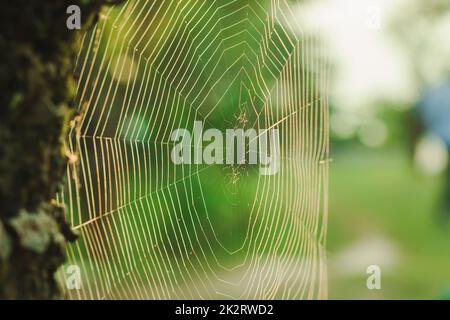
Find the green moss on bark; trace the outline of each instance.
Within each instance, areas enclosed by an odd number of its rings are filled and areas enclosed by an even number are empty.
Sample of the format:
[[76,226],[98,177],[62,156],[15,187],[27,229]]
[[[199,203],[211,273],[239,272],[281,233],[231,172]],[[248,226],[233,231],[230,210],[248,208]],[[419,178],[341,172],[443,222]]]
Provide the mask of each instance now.
[[[61,184],[64,174],[67,160],[64,155],[63,143],[69,118],[74,114],[72,103],[76,84],[72,74],[81,32],[66,29],[67,7],[78,1],[64,0],[41,1],[17,0],[2,6],[0,24],[0,178],[0,299],[39,299],[57,298],[60,294],[54,276],[55,271],[65,260],[65,242],[75,239],[64,219],[64,211],[51,201]],[[84,28],[92,22],[104,0],[78,0],[81,10]]]

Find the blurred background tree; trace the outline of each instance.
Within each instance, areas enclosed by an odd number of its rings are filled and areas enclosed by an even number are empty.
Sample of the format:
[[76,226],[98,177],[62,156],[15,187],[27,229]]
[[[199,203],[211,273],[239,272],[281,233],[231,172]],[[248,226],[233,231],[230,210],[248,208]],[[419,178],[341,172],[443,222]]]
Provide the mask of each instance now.
[[[448,127],[450,121],[445,110],[448,101],[430,109],[430,94],[438,88],[445,88],[450,76],[450,46],[447,40],[450,28],[450,2],[445,0],[422,1],[418,0],[319,0],[299,12],[299,16],[308,20],[310,28],[319,28],[330,49],[333,66],[333,79],[330,89],[332,163],[330,173],[330,223],[328,241],[330,298],[388,298],[436,298],[447,297],[450,284],[450,259],[448,225],[437,219],[444,208],[442,203],[449,200],[447,179],[448,153],[443,131],[430,124],[418,109],[426,109],[440,119],[441,126]],[[365,285],[367,265],[378,264],[383,271],[382,290],[368,290]]]

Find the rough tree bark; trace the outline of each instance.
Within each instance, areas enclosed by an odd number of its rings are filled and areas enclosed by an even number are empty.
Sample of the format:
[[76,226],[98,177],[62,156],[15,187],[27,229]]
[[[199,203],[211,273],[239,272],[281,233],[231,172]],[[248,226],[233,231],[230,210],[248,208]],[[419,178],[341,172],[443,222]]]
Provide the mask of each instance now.
[[74,96],[75,84],[72,74],[81,32],[66,29],[67,7],[72,4],[78,4],[81,8],[83,28],[92,23],[104,0],[54,0],[50,1],[17,0],[1,4],[0,19],[0,291],[0,299],[38,299],[59,298],[60,294],[54,275],[55,271],[65,260],[65,242],[73,240],[74,236],[65,221],[63,210],[51,201],[61,184],[66,166],[63,145],[67,124],[74,111],[71,102]]

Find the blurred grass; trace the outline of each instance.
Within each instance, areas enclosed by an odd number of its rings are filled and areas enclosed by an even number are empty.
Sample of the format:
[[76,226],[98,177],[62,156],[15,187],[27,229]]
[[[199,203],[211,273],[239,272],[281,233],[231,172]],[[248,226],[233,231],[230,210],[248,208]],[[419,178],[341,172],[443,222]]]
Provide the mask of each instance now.
[[[334,154],[330,174],[330,211],[328,244],[329,258],[329,299],[427,299],[448,297],[450,285],[450,235],[448,226],[443,225],[438,219],[443,181],[442,177],[424,177],[414,171],[406,154],[400,150],[371,150],[352,147],[351,151],[344,151]],[[366,285],[367,274],[364,269],[356,276],[342,275],[333,268],[333,258],[342,250],[371,233],[380,234],[398,247],[399,256],[394,267],[382,271],[382,290],[367,290]]]

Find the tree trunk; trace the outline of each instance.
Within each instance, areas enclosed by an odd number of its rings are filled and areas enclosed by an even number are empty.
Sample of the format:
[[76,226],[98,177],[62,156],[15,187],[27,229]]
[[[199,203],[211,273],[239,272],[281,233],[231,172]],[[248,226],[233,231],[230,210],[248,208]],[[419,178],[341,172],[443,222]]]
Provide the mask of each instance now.
[[[81,34],[78,30],[67,30],[66,23],[68,6],[77,2],[72,0],[56,0],[48,1],[16,0],[9,3],[3,3],[0,13],[0,194],[0,299],[45,299],[61,297],[53,274],[65,259],[65,243],[75,238],[65,221],[63,209],[55,205],[52,199],[61,184],[66,168],[63,143],[69,118],[74,114],[72,103],[75,90],[75,81],[72,74]],[[83,28],[92,23],[104,0],[82,0],[80,4]]]

